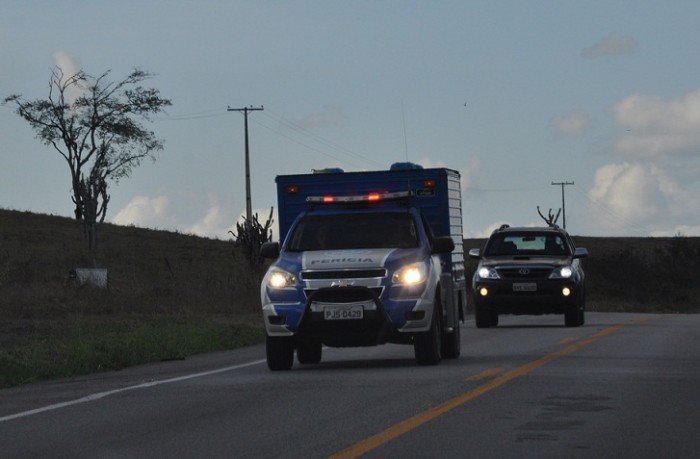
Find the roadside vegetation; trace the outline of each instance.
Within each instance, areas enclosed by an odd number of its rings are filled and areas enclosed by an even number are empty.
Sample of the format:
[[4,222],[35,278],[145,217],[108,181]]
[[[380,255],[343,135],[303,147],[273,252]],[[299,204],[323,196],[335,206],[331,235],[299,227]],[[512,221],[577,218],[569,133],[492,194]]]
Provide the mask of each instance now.
[[[242,247],[231,240],[215,240],[176,233],[104,224],[97,250],[98,266],[109,271],[109,289],[80,285],[70,274],[72,269],[92,266],[92,255],[86,250],[82,223],[73,219],[0,209],[0,387],[7,387],[43,380],[117,369],[141,363],[184,358],[197,353],[231,349],[265,341],[259,302],[259,283],[264,267],[252,269]],[[700,272],[700,238],[678,237],[668,238],[575,238],[577,245],[588,248],[591,256],[584,261],[587,278],[587,308],[594,311],[665,312],[700,313],[700,284],[694,280],[695,273]],[[482,247],[485,239],[465,240],[465,248]],[[476,262],[467,260],[467,275],[471,277]]]
[[181,358],[197,353],[228,349],[263,342],[264,334],[259,307],[259,272],[252,272],[241,248],[234,247],[233,241],[207,239],[165,231],[157,231],[107,224],[103,225],[97,252],[99,267],[108,269],[109,289],[80,284],[69,275],[75,268],[92,267],[92,256],[86,248],[81,222],[67,218],[4,210],[0,210],[0,388],[51,378],[65,377],[105,370],[113,370],[140,363]]

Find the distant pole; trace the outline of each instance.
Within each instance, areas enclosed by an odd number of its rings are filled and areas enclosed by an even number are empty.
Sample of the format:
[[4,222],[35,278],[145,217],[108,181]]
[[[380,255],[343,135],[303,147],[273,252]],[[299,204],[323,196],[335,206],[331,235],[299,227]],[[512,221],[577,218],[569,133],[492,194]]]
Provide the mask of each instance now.
[[232,108],[228,107],[226,111],[232,111],[243,112],[244,116],[245,144],[245,169],[246,191],[246,226],[251,225],[252,211],[251,189],[250,180],[249,142],[248,129],[248,112],[253,111],[264,110],[263,106],[258,107],[248,106],[250,107],[238,108]]
[[570,182],[566,181],[564,182],[551,182],[551,185],[556,185],[561,186],[562,203],[563,225],[563,229],[566,229],[566,222],[565,201],[565,196],[564,187],[568,185],[574,185],[574,181]]

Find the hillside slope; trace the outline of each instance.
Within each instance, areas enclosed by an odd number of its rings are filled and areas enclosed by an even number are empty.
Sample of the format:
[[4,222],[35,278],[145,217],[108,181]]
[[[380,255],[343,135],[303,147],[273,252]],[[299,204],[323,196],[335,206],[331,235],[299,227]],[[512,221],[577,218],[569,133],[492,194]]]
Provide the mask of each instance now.
[[0,318],[51,318],[79,312],[87,314],[107,314],[115,312],[154,313],[192,312],[197,313],[250,313],[258,311],[258,280],[250,271],[242,255],[234,251],[232,241],[215,240],[170,232],[104,224],[99,231],[97,261],[99,267],[108,269],[109,290],[102,290],[86,286],[77,286],[69,281],[69,271],[79,267],[91,267],[81,224],[71,219],[16,211],[0,210]]

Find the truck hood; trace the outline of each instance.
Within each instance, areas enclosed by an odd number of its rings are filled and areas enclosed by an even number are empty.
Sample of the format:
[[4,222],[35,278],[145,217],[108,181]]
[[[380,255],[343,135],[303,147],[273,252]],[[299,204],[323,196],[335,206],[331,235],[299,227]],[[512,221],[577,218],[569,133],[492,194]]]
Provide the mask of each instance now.
[[401,251],[398,249],[354,249],[350,250],[337,250],[307,251],[302,254],[302,270],[308,270],[350,269],[375,268],[385,267],[388,260],[395,251]]

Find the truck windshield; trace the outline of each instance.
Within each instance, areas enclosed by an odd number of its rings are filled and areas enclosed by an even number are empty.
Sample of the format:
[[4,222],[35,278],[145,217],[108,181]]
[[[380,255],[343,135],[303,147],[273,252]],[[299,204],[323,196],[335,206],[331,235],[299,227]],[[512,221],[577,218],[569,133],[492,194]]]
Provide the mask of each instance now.
[[288,249],[292,251],[352,249],[369,248],[411,248],[418,247],[418,238],[415,224],[411,215],[406,213],[369,213],[365,214],[349,214],[317,215],[307,216],[300,221],[292,235]]

